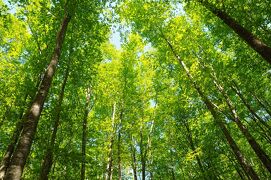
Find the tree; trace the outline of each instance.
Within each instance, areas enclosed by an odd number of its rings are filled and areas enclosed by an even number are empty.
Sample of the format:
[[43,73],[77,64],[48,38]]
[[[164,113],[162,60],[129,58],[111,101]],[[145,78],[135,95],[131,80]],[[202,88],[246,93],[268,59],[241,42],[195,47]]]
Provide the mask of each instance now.
[[[257,2],[247,1],[196,1],[148,2],[140,0],[108,1],[48,1],[44,0],[26,1],[20,0],[0,1],[0,99],[0,157],[1,155],[0,179],[157,179],[270,179],[271,138],[270,134],[271,106],[268,101],[271,97],[270,88],[270,65],[261,59],[261,55],[239,39],[248,36],[258,40],[264,40],[268,48],[270,39],[270,3],[266,1]],[[240,37],[233,30],[244,32]]]
[[270,64],[271,64],[271,48],[262,41],[248,30],[241,25],[237,22],[230,16],[226,13],[212,5],[207,1],[201,0],[200,3],[208,9],[215,15],[219,18],[233,30],[234,30],[234,32],[238,34],[240,38],[241,38],[249,45],[258,53]]
[[61,27],[56,39],[56,44],[54,52],[53,52],[51,61],[47,68],[37,94],[27,113],[26,113],[22,132],[16,149],[11,160],[10,165],[7,169],[7,172],[4,179],[20,179],[22,174],[25,163],[30,150],[33,139],[37,126],[40,115],[46,98],[51,84],[52,80],[59,58],[61,54],[61,50],[65,35],[69,22],[71,18],[71,15],[67,13],[64,17],[62,22]]

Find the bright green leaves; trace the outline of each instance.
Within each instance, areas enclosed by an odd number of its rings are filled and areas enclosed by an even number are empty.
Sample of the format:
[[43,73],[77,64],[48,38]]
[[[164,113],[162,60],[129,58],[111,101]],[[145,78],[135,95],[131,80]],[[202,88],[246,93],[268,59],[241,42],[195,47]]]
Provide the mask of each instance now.
[[[142,172],[142,163],[146,162],[146,173],[154,179],[238,179],[238,173],[243,173],[217,127],[211,115],[207,110],[186,74],[174,56],[167,42],[169,41],[177,55],[184,61],[195,81],[209,99],[213,102],[242,151],[252,160],[258,172],[263,172],[261,165],[233,122],[226,102],[214,83],[214,75],[232,101],[241,119],[268,153],[271,148],[262,136],[261,131],[247,109],[231,87],[233,79],[238,85],[240,90],[256,112],[268,122],[270,118],[267,112],[270,96],[270,71],[246,45],[238,39],[230,29],[198,3],[191,1],[190,3],[133,1],[129,0],[118,2],[86,1],[68,1],[64,0],[58,1],[36,0],[34,1],[20,1],[14,14],[0,1],[1,14],[0,21],[0,123],[4,130],[3,140],[6,145],[14,123],[19,117],[35,92],[54,47],[57,28],[62,18],[67,11],[73,16],[68,29],[61,57],[48,99],[45,105],[32,153],[25,172],[25,179],[36,179],[42,157],[52,130],[53,119],[65,71],[70,66],[70,71],[62,107],[61,120],[56,142],[54,168],[50,175],[51,179],[78,179],[80,166],[81,130],[86,98],[86,89],[91,87],[91,111],[88,118],[87,163],[87,176],[91,179],[102,179],[107,172],[106,168],[109,156],[111,141],[113,136],[113,179],[117,178],[118,134],[120,134],[121,164],[123,178],[132,178],[132,162],[136,165],[138,174]],[[208,1],[214,5],[224,9],[245,26],[268,41],[270,28],[269,5],[267,1],[258,2],[252,5],[253,1],[239,1],[227,0],[222,2]],[[107,41],[110,33],[108,23],[113,23],[119,29],[122,46],[119,50]],[[261,105],[256,99],[256,94],[267,106]],[[115,104],[115,117],[113,122],[112,115]],[[260,177],[268,177],[262,173]]]

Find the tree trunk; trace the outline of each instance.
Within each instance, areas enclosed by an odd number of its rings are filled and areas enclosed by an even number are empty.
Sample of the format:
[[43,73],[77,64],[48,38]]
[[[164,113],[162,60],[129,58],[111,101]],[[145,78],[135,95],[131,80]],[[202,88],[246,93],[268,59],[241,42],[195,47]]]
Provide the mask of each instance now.
[[[5,154],[1,162],[0,169],[0,179],[4,179],[3,178],[5,175],[6,171],[8,167],[13,153],[15,148],[18,141],[18,139],[23,128],[23,123],[22,121],[24,112],[24,108],[21,108],[19,118],[19,120],[16,124],[16,126],[13,133],[12,137],[8,146]],[[22,104],[26,104],[27,99],[29,94],[26,94],[24,99],[24,103]]]
[[114,138],[115,137],[111,136],[110,143],[110,148],[108,157],[107,172],[106,180],[112,180],[113,170],[112,171],[113,165],[113,150]]
[[167,43],[176,59],[178,60],[180,64],[184,69],[190,81],[192,82],[193,86],[198,93],[202,99],[207,108],[210,112],[212,115],[215,122],[222,131],[228,143],[236,157],[239,163],[243,168],[244,166],[245,171],[249,174],[252,179],[256,179],[259,180],[259,178],[258,176],[252,167],[246,160],[240,150],[236,143],[230,134],[224,123],[221,119],[219,115],[215,110],[215,106],[204,94],[198,85],[194,80],[193,76],[191,75],[189,70],[186,66],[185,64],[179,56],[177,55],[169,41],[166,38],[163,34],[162,34]]
[[64,93],[65,89],[69,74],[69,64],[67,68],[68,69],[66,69],[63,82],[60,93],[58,98],[58,102],[56,107],[55,114],[54,125],[52,134],[51,138],[50,143],[46,151],[43,161],[40,174],[40,180],[47,180],[53,163],[53,152],[55,144],[56,136],[58,128],[60,122],[60,118],[61,108],[64,96]]
[[261,100],[255,95],[253,95],[257,101],[262,107],[262,108],[266,109],[265,110],[269,115],[271,118],[271,110],[268,108],[270,107],[268,107],[264,104],[265,103],[261,101],[263,100]]
[[174,170],[172,167],[171,170],[172,180],[176,180]]
[[121,180],[122,179],[121,164],[121,134],[119,130],[118,135],[118,179]]
[[[34,96],[28,93],[27,93],[24,98],[24,105],[21,109],[19,117],[19,120],[16,124],[16,126],[13,133],[12,137],[8,146],[5,154],[1,162],[0,171],[0,179],[3,179],[5,175],[7,169],[9,165],[12,155],[13,154],[19,138],[22,130],[23,128],[23,123],[24,111],[24,107],[27,101],[27,99],[30,95],[30,98]],[[36,85],[36,88],[37,90],[40,83],[40,81],[38,81]]]
[[[248,179],[250,179],[250,177],[243,173],[245,172],[241,171],[244,169],[240,169],[240,168],[239,164],[235,161],[236,160],[230,157],[231,156],[226,155],[230,162],[232,162],[233,165],[240,178],[243,180]],[[245,178],[246,175],[247,178]]]
[[113,151],[114,137],[115,121],[116,104],[116,103],[115,102],[112,108],[112,131],[113,131],[111,135],[110,142],[110,146],[108,158],[107,171],[107,173],[106,180],[112,180],[113,172],[112,170],[113,166]]
[[26,160],[30,151],[34,136],[36,132],[38,121],[43,108],[44,103],[49,91],[59,58],[60,58],[62,46],[64,41],[67,28],[71,18],[70,14],[66,14],[63,19],[60,30],[59,30],[56,41],[56,45],[53,53],[50,64],[48,66],[43,79],[36,95],[24,118],[23,129],[16,150],[15,150],[11,160],[10,165],[7,170],[7,172],[4,178],[6,180],[19,180],[23,172],[24,167],[26,162]]
[[234,86],[232,86],[232,88],[236,93],[242,101],[252,115],[253,115],[265,128],[266,126],[267,132],[269,135],[269,137],[271,132],[270,131],[271,127],[257,114],[246,100],[241,92],[238,88],[237,84],[233,81]]
[[17,143],[19,137],[23,127],[22,119],[20,119],[17,123],[14,131],[10,142],[8,146],[5,154],[2,160],[0,168],[0,179],[2,179],[4,177],[8,167],[9,167],[11,158]]
[[123,108],[120,113],[120,121],[118,127],[119,125],[118,132],[118,147],[117,145],[118,151],[118,179],[120,180],[122,179],[121,164],[121,130],[122,126],[123,112]]
[[200,3],[208,9],[216,16],[219,18],[226,24],[236,33],[238,34],[241,39],[242,39],[252,48],[259,54],[270,64],[271,64],[271,47],[268,46],[262,41],[257,37],[251,33],[251,32],[241,25],[230,16],[228,14],[217,8],[212,5],[205,0],[199,0]]
[[86,156],[86,151],[87,135],[87,120],[90,109],[89,107],[90,103],[90,97],[91,95],[90,88],[87,89],[86,98],[85,111],[83,120],[82,125],[82,149],[81,156],[82,154],[81,171],[81,180],[84,180],[85,178],[85,172]]
[[[184,122],[184,125],[186,129],[188,134],[187,136],[190,146],[193,152],[194,151],[196,150],[192,136],[192,133],[189,126],[188,122]],[[196,160],[199,167],[199,169],[204,178],[205,179],[206,179],[205,174],[205,172],[202,164],[200,159],[198,155],[196,155]]]
[[146,149],[142,146],[144,146],[143,143],[143,134],[141,129],[140,134],[140,149],[141,163],[142,179],[143,180],[145,180],[146,176],[145,178],[146,174],[146,160],[145,156],[146,152],[145,154]]
[[[233,121],[236,123],[239,129],[245,137],[249,143],[251,147],[254,151],[263,164],[268,170],[270,173],[271,171],[271,161],[269,157],[263,150],[253,137],[248,130],[243,124],[240,119],[234,106],[232,102],[227,94],[224,89],[218,81],[216,74],[213,69],[214,68],[211,68],[212,72],[211,71],[211,76],[215,85],[218,90],[222,95],[224,98],[229,109],[230,110]],[[205,68],[205,65],[201,62],[199,61],[202,67]]]
[[137,172],[136,157],[136,150],[132,144],[131,146],[132,160],[132,164],[133,174],[134,180],[137,180]]
[[233,117],[234,122],[235,122],[242,133],[245,137],[256,154],[263,164],[268,170],[271,174],[271,161],[267,154],[266,154],[247,129],[240,120],[240,119],[235,108],[234,108],[233,104],[221,85],[217,82],[217,79],[215,75],[212,75],[213,79],[214,77],[214,82],[217,88],[223,96],[226,101],[227,105],[228,106]]

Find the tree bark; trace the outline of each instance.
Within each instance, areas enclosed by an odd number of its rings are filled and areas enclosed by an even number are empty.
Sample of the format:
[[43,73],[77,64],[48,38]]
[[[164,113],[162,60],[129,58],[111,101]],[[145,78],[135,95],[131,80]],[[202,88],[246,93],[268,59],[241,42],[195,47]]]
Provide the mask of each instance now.
[[172,167],[171,170],[172,180],[176,180],[174,170]]
[[[21,108],[19,116],[19,120],[16,124],[16,126],[13,132],[13,133],[12,137],[8,146],[5,154],[1,162],[0,169],[0,179],[3,179],[5,175],[6,171],[8,167],[13,153],[18,141],[18,139],[23,128],[23,123],[22,121],[24,112],[24,108]],[[26,94],[24,98],[24,100],[23,104],[26,104],[27,99],[29,95],[30,94]]]
[[270,132],[271,127],[257,114],[246,100],[241,92],[238,87],[236,83],[233,81],[234,86],[233,84],[232,88],[236,93],[242,101],[243,103],[247,108],[252,115],[253,115],[265,128],[266,126],[267,132],[270,136],[271,130]]
[[236,143],[230,134],[226,126],[222,120],[219,115],[215,110],[215,106],[204,94],[198,85],[194,80],[193,76],[191,75],[189,70],[186,66],[184,62],[182,60],[177,54],[174,50],[171,44],[162,33],[163,37],[167,43],[171,50],[173,54],[180,64],[184,69],[190,81],[192,82],[193,86],[200,96],[207,108],[210,112],[213,117],[214,120],[218,127],[220,128],[224,135],[229,145],[236,157],[239,163],[249,175],[252,179],[256,179],[259,180],[258,176],[252,167],[246,160]]
[[[243,180],[247,179],[251,179],[250,178],[246,173],[242,171],[244,169],[240,169],[240,167],[238,163],[236,163],[236,160],[227,155],[226,155],[230,162],[232,162],[233,165],[240,178]],[[245,178],[246,177],[248,178]]]
[[37,93],[35,97],[24,118],[23,129],[16,150],[15,150],[11,160],[10,165],[7,169],[7,172],[4,178],[6,180],[19,180],[22,174],[28,155],[30,151],[31,147],[36,131],[40,115],[42,111],[45,100],[48,94],[56,67],[60,57],[61,53],[62,46],[64,41],[67,28],[71,18],[70,14],[66,14],[63,19],[60,30],[59,30],[56,41],[56,45],[52,56],[50,64],[48,66],[43,79]]
[[199,0],[200,3],[208,9],[216,16],[219,18],[226,24],[236,33],[238,34],[241,39],[242,39],[252,48],[266,60],[270,65],[271,63],[271,47],[270,47],[267,45],[257,37],[251,33],[251,32],[241,25],[239,23],[226,13],[212,5],[205,0]]
[[112,172],[113,164],[113,150],[114,138],[115,137],[111,136],[110,143],[110,148],[108,157],[107,172],[106,180],[112,180],[113,170]]
[[[194,144],[193,138],[192,137],[192,133],[189,126],[188,122],[184,122],[184,125],[186,129],[188,134],[187,136],[190,146],[193,152],[194,150],[195,152],[196,148]],[[196,160],[199,167],[199,169],[201,173],[202,174],[204,179],[206,179],[206,177],[204,169],[200,159],[198,155],[196,155]]]
[[132,144],[131,145],[132,160],[132,164],[133,174],[134,180],[137,180],[137,172],[136,157],[136,150]]
[[146,153],[145,154],[146,149],[142,146],[144,146],[143,143],[143,134],[141,129],[140,134],[140,151],[141,163],[142,179],[143,180],[145,180],[146,176],[146,160],[145,155]]
[[217,88],[224,97],[225,101],[226,99],[227,106],[228,106],[233,117],[233,121],[237,124],[238,127],[249,143],[251,147],[254,151],[263,164],[271,174],[271,161],[269,157],[260,146],[253,137],[248,130],[243,124],[240,119],[235,108],[234,108],[233,104],[221,85],[217,82],[216,78],[213,74],[214,82]]
[[87,89],[86,98],[85,111],[83,120],[82,125],[82,147],[81,151],[82,149],[81,156],[82,154],[81,171],[81,180],[84,180],[85,178],[85,172],[86,156],[86,151],[87,135],[87,120],[90,109],[89,107],[90,103],[90,97],[91,95],[90,88]]
[[56,107],[55,114],[54,125],[52,134],[51,138],[50,143],[46,151],[43,161],[40,174],[40,180],[47,180],[53,163],[53,152],[55,144],[56,136],[58,128],[60,121],[60,115],[62,107],[62,104],[64,96],[65,89],[69,74],[69,70],[70,66],[68,65],[64,75],[64,78],[60,93],[58,98],[58,102]]
[[11,141],[8,146],[5,154],[2,160],[0,168],[0,179],[2,179],[4,177],[8,167],[9,167],[10,161],[15,148],[19,137],[23,127],[22,119],[20,119],[19,122],[17,122],[15,129],[12,136]]
[[113,172],[112,170],[113,166],[113,151],[114,137],[115,121],[116,104],[115,102],[112,108],[112,131],[113,131],[110,138],[110,143],[108,159],[107,169],[107,173],[106,180],[112,180]]
[[118,150],[118,179],[121,180],[122,178],[121,162],[121,130],[122,126],[123,112],[123,108],[120,113],[120,121],[118,127],[119,125],[118,132],[118,148],[117,146]]
[[121,164],[121,134],[119,130],[118,135],[118,179],[121,180],[122,179]]
[[265,103],[261,101],[263,100],[261,100],[255,95],[253,95],[257,101],[262,107],[262,108],[266,109],[265,110],[269,115],[271,118],[271,110],[264,104]]
[[[230,117],[237,125],[239,129],[245,137],[250,145],[251,147],[254,151],[263,164],[267,169],[270,173],[271,171],[271,161],[269,157],[260,146],[253,137],[245,126],[241,121],[239,117],[236,109],[233,104],[233,103],[227,94],[222,86],[218,81],[216,74],[211,66],[211,76],[215,85],[218,90],[222,95],[223,96],[230,111],[232,118]],[[205,65],[201,62],[199,60],[199,62],[204,69],[205,67]]]
[[[27,102],[28,97],[30,96],[30,98],[34,96],[28,93],[27,93],[24,98],[23,106],[20,111],[19,120],[16,124],[16,126],[13,132],[13,133],[12,137],[8,146],[5,154],[1,162],[0,171],[0,179],[3,179],[4,177],[10,162],[12,155],[13,154],[19,138],[22,130],[23,128],[23,123],[24,111],[24,107]],[[37,90],[40,83],[40,81],[38,81],[36,85],[36,88]]]

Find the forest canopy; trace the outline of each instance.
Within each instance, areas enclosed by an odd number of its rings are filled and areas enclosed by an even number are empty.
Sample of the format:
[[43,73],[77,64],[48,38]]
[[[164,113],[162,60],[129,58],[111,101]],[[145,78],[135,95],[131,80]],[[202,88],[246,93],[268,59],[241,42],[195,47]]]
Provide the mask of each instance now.
[[170,1],[140,0],[0,0],[0,168],[0,180],[67,179],[143,180],[238,179],[244,180],[271,179],[271,174],[271,4],[269,0],[174,0]]

